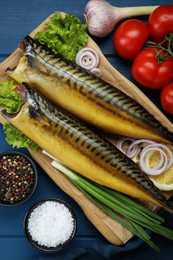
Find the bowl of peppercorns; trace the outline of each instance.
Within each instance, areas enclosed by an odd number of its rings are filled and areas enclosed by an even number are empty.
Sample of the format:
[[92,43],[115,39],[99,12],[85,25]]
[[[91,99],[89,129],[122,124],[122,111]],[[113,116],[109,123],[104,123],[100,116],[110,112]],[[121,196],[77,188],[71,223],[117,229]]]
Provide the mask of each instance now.
[[38,178],[37,168],[35,164],[28,156],[23,153],[15,151],[5,152],[0,154],[0,205],[5,206],[16,206],[21,204],[28,200],[33,194],[37,186]]

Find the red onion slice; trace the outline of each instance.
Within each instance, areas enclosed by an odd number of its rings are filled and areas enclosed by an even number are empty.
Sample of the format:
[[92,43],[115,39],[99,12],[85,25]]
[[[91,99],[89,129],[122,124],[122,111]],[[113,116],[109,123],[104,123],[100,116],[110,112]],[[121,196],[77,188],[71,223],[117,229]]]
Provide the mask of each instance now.
[[[144,139],[135,140],[131,138],[120,138],[117,142],[117,148],[127,155],[130,158],[135,161],[135,158],[138,154],[139,158],[139,163],[140,167],[146,174],[153,175],[158,175],[168,170],[173,164],[173,154],[172,152],[166,145],[158,143],[152,140]],[[158,163],[155,167],[151,168],[149,165],[149,161],[151,156],[156,150],[160,153],[160,159]],[[129,147],[128,145],[127,149],[123,149],[123,144],[126,142],[130,142]]]
[[[147,174],[150,175],[158,175],[164,172],[166,169],[168,161],[167,157],[165,153],[161,148],[157,147],[147,147],[143,149],[140,155],[140,166],[143,171]],[[161,167],[157,169],[151,168],[150,167],[147,163],[149,160],[149,156],[146,161],[146,157],[147,155],[150,156],[148,154],[149,152],[151,156],[151,151],[156,151],[156,150],[160,152],[160,154],[162,154],[161,158],[162,164],[162,166]]]
[[126,154],[126,151],[123,150],[123,145],[126,141],[127,142],[133,143],[135,140],[131,138],[126,137],[128,138],[121,137],[123,138],[118,139],[116,146],[119,150]]
[[90,71],[90,72],[100,78],[102,75],[102,73],[100,69],[98,68],[92,68]]
[[[154,148],[159,147],[163,149],[161,150],[165,149],[169,155],[169,160],[167,164],[167,166],[165,170],[165,171],[169,169],[173,164],[173,154],[171,150],[165,145],[157,143],[156,144],[148,146],[148,148],[156,147]],[[168,157],[165,152],[164,152],[167,158],[168,160]]]
[[90,70],[97,67],[99,63],[99,56],[97,52],[92,48],[88,47],[85,47],[81,49],[76,55],[76,63],[82,67],[88,70]]
[[[157,175],[162,173],[168,170],[173,164],[173,154],[171,150],[166,146],[165,145],[156,143],[157,144],[150,145],[144,148],[141,153],[140,156],[140,165],[143,171],[148,174],[153,175]],[[160,158],[161,158],[159,163],[156,168],[150,169],[152,168],[147,168],[146,162],[145,161],[145,157],[147,153],[152,151],[156,151],[156,150],[160,152]],[[165,149],[169,155],[169,159],[168,161],[168,157],[166,153],[163,149]],[[148,158],[147,159],[148,161]]]
[[155,144],[156,142],[151,140],[145,139],[138,139],[140,140],[135,140],[134,142],[130,144],[127,150],[127,156],[130,158],[132,158],[137,155],[138,150],[139,152],[138,146],[139,148],[139,144],[143,144],[143,146],[147,145],[148,144]]

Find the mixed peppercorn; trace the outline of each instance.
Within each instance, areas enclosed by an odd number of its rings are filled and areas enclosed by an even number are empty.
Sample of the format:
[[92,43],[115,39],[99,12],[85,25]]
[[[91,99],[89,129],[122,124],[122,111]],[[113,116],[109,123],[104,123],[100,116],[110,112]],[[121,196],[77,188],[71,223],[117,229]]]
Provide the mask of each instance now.
[[5,155],[0,158],[0,201],[4,203],[13,204],[17,203],[22,200],[26,198],[26,197],[30,192],[32,188],[34,181],[34,172],[33,168],[31,164],[24,156],[16,154],[12,154],[8,155]]

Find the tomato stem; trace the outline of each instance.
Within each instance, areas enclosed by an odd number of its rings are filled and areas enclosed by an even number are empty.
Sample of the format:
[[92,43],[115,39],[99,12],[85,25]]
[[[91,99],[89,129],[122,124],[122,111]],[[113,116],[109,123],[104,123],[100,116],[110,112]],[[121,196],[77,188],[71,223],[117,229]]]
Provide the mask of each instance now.
[[163,63],[165,61],[166,55],[163,53],[161,53],[161,50],[155,49],[156,53],[156,59],[158,63],[159,64]]
[[148,48],[148,47],[162,50],[166,52],[166,56],[169,57],[173,58],[173,34],[171,33],[170,33],[166,35],[165,36],[162,42],[158,43],[156,43],[152,41],[147,41],[144,47],[144,48]]

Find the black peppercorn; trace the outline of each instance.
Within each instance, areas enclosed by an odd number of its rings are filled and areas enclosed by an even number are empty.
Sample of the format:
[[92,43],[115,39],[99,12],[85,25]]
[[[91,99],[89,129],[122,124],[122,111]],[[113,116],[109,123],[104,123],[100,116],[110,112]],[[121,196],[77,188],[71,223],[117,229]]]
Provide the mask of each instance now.
[[31,164],[24,156],[20,155],[11,154],[9,155],[5,155],[0,158],[0,201],[5,202],[12,204],[21,200],[25,198],[32,188],[34,179],[33,178],[34,171]]

